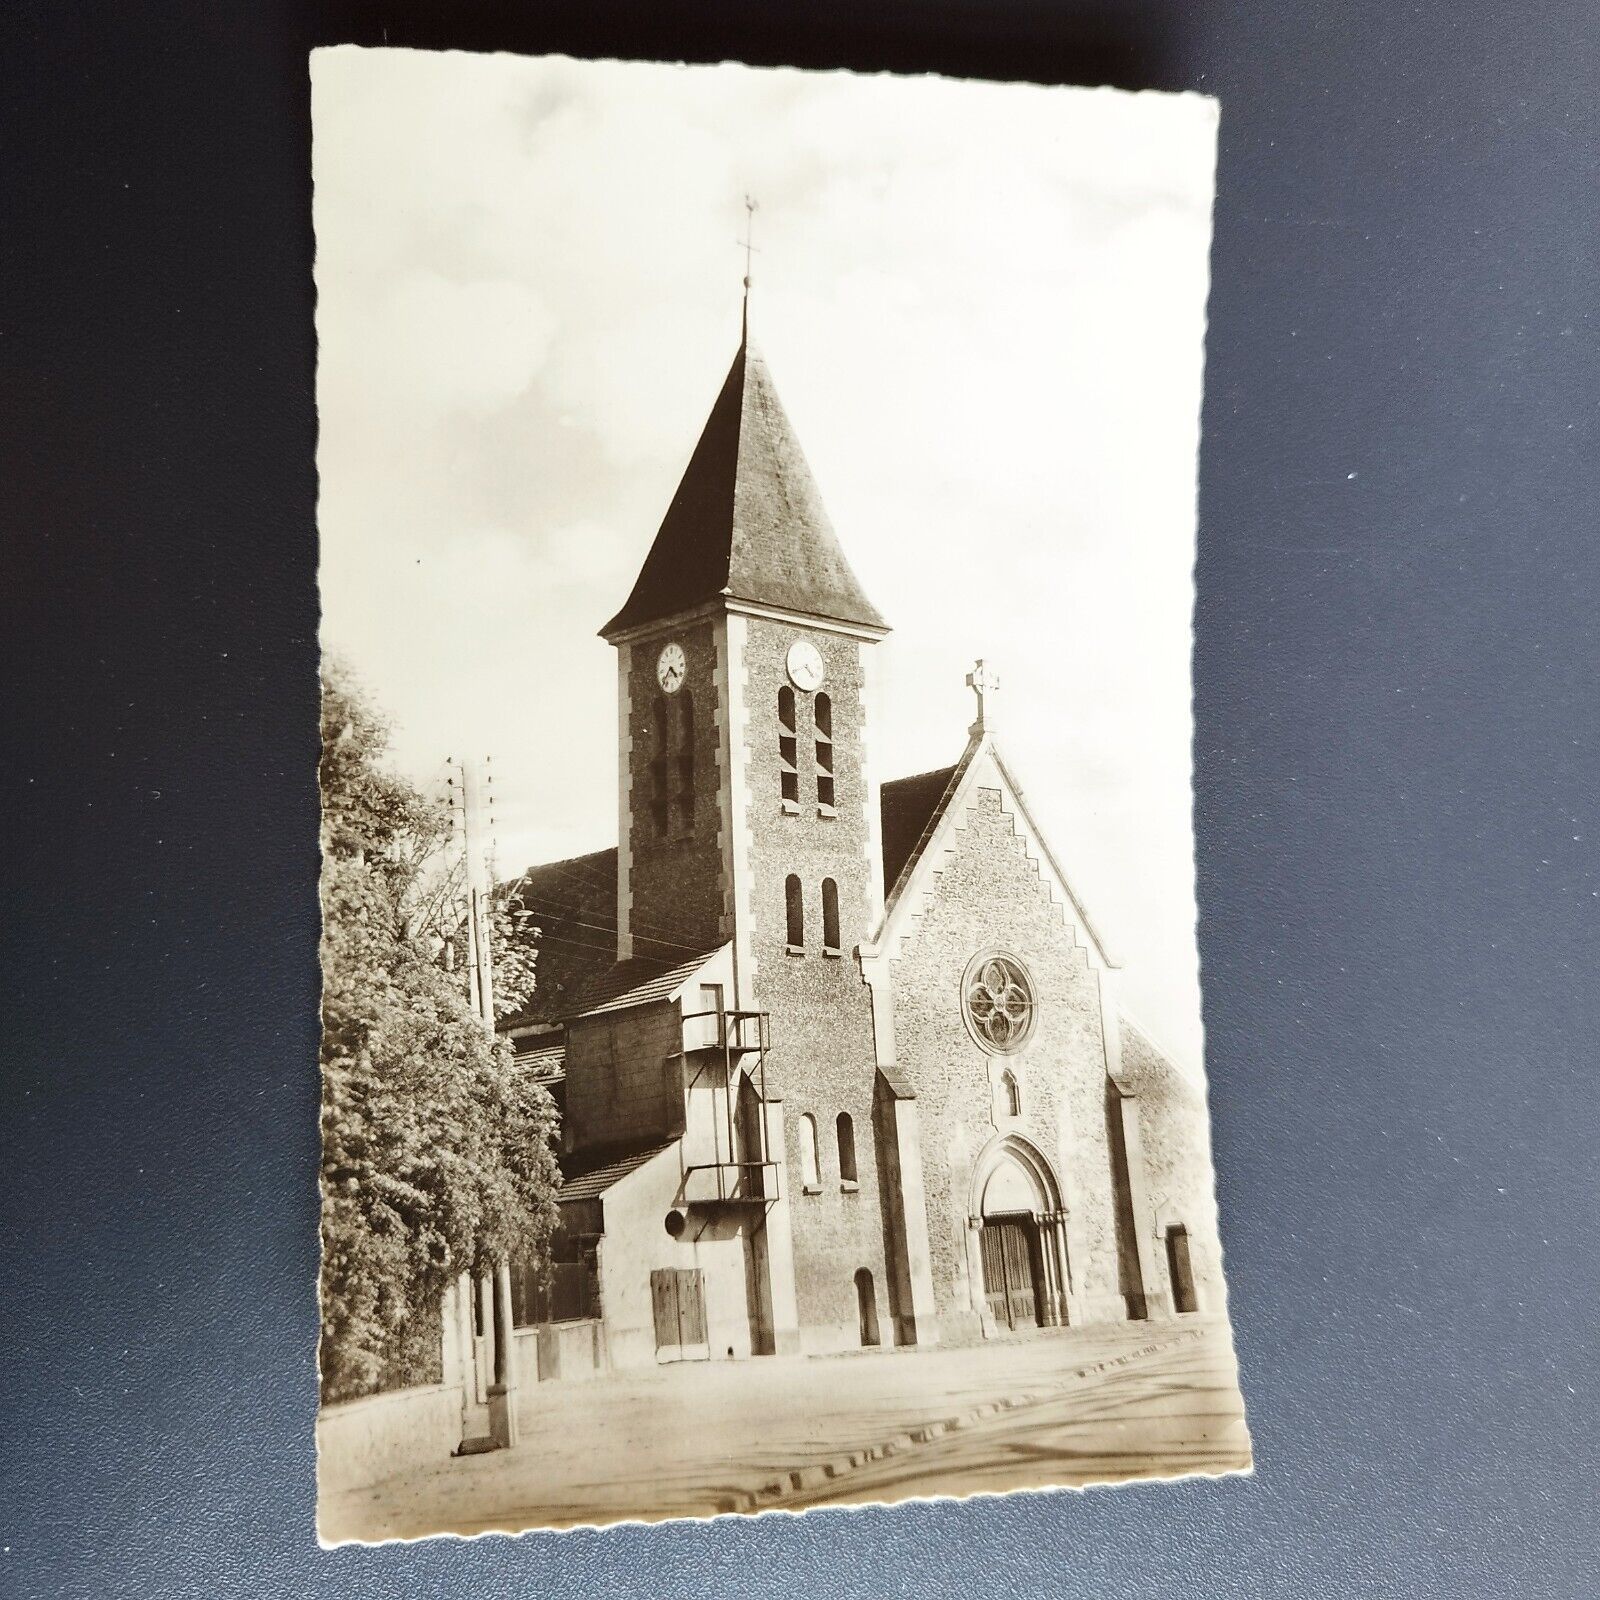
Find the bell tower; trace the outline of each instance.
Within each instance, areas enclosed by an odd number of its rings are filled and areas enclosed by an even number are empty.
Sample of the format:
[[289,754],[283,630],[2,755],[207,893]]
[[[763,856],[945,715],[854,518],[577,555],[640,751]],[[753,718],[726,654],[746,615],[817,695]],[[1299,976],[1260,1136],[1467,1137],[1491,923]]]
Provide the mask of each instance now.
[[787,961],[843,962],[863,936],[881,901],[876,791],[866,765],[870,649],[888,630],[846,561],[766,366],[746,327],[731,367],[628,600],[601,632],[618,650],[619,766],[618,955],[682,962],[731,939],[743,1005],[759,1004],[758,971],[781,971]]
[[879,784],[873,769],[873,656],[889,627],[862,590],[834,531],[766,365],[748,335],[748,306],[739,348],[628,600],[601,632],[618,650],[620,768],[618,878],[618,953],[672,967],[731,944],[735,1009],[766,1013],[769,1044],[763,1054],[762,1099],[779,1166],[771,1209],[756,1229],[799,1311],[798,1325],[777,1317],[776,1348],[842,1349],[859,1342],[866,1295],[882,1293],[897,1339],[916,1336],[885,1221],[897,1207],[896,1120],[884,1110],[871,1001],[857,951],[881,917],[883,895]]

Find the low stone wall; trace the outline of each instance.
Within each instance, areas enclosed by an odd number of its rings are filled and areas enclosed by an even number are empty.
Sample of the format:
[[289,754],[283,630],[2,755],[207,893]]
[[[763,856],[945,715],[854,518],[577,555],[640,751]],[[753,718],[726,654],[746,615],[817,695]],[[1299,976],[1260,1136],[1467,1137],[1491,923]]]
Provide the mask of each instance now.
[[316,1423],[319,1492],[328,1493],[357,1488],[380,1480],[420,1464],[447,1459],[461,1442],[463,1396],[459,1384],[404,1389],[320,1408]]
[[529,1331],[536,1336],[537,1351],[536,1366],[525,1365],[518,1371],[528,1381],[569,1380],[591,1379],[603,1375],[606,1370],[604,1326],[600,1321],[586,1320],[577,1322],[542,1325]]

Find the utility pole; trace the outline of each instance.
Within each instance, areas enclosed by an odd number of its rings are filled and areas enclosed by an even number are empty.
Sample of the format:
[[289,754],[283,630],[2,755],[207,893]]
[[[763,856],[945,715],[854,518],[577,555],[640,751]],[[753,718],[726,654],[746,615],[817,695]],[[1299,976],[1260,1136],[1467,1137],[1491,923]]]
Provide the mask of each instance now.
[[491,1036],[495,1029],[491,927],[492,893],[489,867],[492,778],[473,760],[461,762],[463,836],[467,922],[467,956],[473,1005]]
[[[492,840],[492,778],[487,757],[482,764],[470,759],[459,762],[468,970],[472,1004],[492,1041],[495,1034],[492,934],[491,844]],[[492,1343],[491,1380],[487,1386],[488,1438],[482,1441],[464,1441],[463,1449],[508,1447],[517,1443],[515,1341],[509,1263],[501,1260],[474,1288],[487,1310]]]

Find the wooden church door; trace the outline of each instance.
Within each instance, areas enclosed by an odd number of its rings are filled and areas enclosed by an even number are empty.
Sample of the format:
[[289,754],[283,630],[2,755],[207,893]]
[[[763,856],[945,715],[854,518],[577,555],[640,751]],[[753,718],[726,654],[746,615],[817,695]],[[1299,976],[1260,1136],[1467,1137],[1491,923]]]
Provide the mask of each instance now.
[[986,1298],[995,1323],[1008,1329],[1038,1324],[1034,1255],[1029,1229],[1023,1221],[1013,1218],[985,1219],[980,1232]]

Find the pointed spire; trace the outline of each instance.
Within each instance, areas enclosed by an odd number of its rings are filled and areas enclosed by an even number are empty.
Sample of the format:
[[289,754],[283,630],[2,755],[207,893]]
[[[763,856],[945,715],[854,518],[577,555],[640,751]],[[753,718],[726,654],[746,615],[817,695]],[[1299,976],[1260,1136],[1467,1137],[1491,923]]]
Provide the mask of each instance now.
[[747,317],[744,337],[626,605],[601,630],[603,638],[686,611],[719,597],[842,623],[883,634],[889,628],[863,592],[843,552],[762,357],[748,339]]

